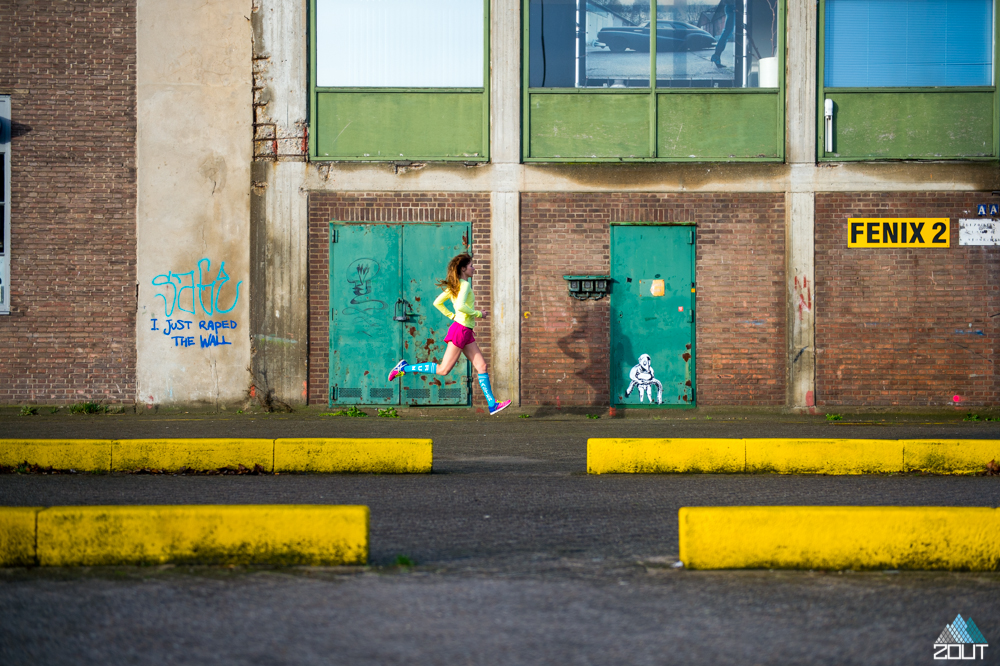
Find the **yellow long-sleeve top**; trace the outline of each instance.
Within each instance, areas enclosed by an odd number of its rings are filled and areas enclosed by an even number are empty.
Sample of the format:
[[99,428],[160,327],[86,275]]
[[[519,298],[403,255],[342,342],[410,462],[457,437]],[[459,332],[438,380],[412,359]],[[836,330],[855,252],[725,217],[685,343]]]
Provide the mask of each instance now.
[[[434,306],[447,317],[468,328],[474,328],[476,318],[482,318],[482,312],[473,309],[474,299],[470,280],[460,280],[460,290],[456,296],[452,297],[451,292],[447,290],[443,291],[434,301]],[[454,313],[448,310],[444,305],[447,300],[451,301]]]

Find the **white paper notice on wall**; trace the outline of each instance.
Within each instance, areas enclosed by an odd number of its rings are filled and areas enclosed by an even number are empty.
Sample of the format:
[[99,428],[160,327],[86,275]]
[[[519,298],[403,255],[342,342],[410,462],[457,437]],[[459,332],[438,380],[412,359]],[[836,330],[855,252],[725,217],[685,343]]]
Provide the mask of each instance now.
[[1000,246],[1000,221],[992,219],[959,219],[959,245]]

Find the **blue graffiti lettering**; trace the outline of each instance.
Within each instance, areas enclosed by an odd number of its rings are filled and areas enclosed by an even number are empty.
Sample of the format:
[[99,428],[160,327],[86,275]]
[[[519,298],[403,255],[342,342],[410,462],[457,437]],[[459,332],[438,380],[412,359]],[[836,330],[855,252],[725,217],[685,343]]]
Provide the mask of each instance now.
[[179,331],[190,330],[192,322],[187,320],[176,320],[166,319],[166,326],[163,330],[163,335],[171,336],[174,332]]
[[199,335],[200,345],[203,348],[226,345],[230,345],[233,343],[226,341],[225,336],[213,335],[211,334],[206,337]]
[[153,318],[151,319],[152,323],[152,327],[151,330],[154,331],[159,330],[156,325],[157,318]]
[[195,344],[193,336],[172,336],[172,340],[174,341],[175,347],[187,347],[192,346]]
[[[162,287],[166,293],[154,294],[163,300],[165,317],[172,317],[176,309],[196,316],[196,301],[205,315],[225,314],[232,311],[238,303],[241,280],[235,283],[235,292],[228,307],[224,308],[220,306],[220,299],[224,286],[231,280],[225,269],[225,262],[220,262],[218,270],[213,278],[211,274],[212,263],[210,259],[204,258],[197,262],[197,270],[184,273],[176,273],[171,270],[164,274],[156,275],[151,282],[154,287]],[[196,271],[198,282],[194,282]]]
[[237,324],[234,320],[223,321],[203,320],[199,322],[199,329],[210,331],[217,331],[220,329],[237,329]]

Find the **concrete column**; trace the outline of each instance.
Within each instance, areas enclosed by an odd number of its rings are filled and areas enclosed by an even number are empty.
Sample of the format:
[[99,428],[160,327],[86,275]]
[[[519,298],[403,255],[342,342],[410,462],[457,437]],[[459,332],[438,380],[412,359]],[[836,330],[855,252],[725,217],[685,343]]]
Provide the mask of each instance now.
[[178,0],[174,2],[139,0],[137,7],[137,256],[138,302],[137,325],[137,399],[140,404],[200,404],[218,407],[240,402],[247,390],[251,343],[249,335],[249,189],[251,158],[251,113],[249,0]]
[[815,404],[816,358],[815,354],[814,245],[816,134],[816,90],[817,8],[815,0],[787,0],[786,103],[786,159],[791,166],[786,199],[786,328],[787,352],[786,407],[795,410],[811,409]]
[[520,67],[521,21],[519,0],[493,0],[491,10],[491,157],[494,167],[491,201],[492,275],[492,345],[491,372],[496,394],[513,400],[515,405],[520,405],[520,346],[519,342],[520,288],[519,222],[520,134]]
[[306,3],[277,0],[258,0],[252,13],[254,70],[254,165],[252,182],[251,237],[252,286],[251,303],[251,332],[253,340],[252,374],[256,390],[288,404],[302,404],[307,401],[308,345],[308,208],[304,183],[306,178],[307,74],[307,26]]

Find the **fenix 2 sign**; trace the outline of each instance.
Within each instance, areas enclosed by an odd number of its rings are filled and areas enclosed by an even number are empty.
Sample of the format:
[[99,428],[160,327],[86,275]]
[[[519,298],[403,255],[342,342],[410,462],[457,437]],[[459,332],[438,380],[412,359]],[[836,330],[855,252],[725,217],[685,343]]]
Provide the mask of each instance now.
[[849,218],[848,223],[848,248],[950,248],[950,218]]

